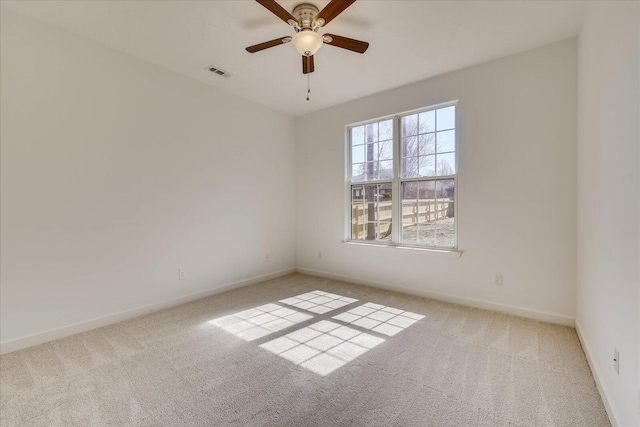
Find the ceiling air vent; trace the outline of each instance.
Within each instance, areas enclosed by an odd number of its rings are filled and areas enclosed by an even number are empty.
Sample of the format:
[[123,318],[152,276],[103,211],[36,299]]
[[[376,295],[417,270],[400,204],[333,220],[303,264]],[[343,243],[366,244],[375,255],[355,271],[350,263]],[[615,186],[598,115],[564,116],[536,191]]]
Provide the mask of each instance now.
[[217,68],[213,66],[209,66],[209,67],[205,68],[209,71],[220,76],[227,77],[231,75],[227,72]]

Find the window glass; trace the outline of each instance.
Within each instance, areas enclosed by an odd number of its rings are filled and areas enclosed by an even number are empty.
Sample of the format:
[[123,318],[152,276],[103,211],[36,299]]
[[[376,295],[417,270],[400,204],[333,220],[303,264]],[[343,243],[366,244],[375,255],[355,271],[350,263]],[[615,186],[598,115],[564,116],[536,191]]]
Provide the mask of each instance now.
[[[423,111],[401,114],[395,119],[389,118],[351,127],[349,132],[350,174],[350,229],[348,238],[352,240],[401,245],[451,249],[457,247],[456,210],[455,190],[457,177],[456,162],[456,105],[448,105],[443,107],[427,108]],[[393,197],[393,188],[400,189],[400,197]],[[394,162],[397,157],[398,173],[394,172]]]

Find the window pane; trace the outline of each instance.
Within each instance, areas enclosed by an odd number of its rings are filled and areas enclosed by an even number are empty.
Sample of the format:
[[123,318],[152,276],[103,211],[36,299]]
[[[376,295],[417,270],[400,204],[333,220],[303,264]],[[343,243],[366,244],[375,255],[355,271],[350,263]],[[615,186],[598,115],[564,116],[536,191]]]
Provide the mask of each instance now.
[[440,176],[452,175],[455,174],[455,153],[451,153],[447,154],[437,155],[437,175]]
[[375,202],[376,200],[377,186],[376,184],[372,184],[370,185],[365,185],[364,188],[364,201],[367,202]]
[[417,239],[418,225],[407,225],[403,224],[402,243],[409,245],[417,245]]
[[365,143],[368,143],[378,141],[378,123],[376,122],[377,123],[373,123],[365,125]]
[[455,227],[454,210],[455,182],[452,178],[444,180],[429,180],[402,183],[402,242],[405,244],[429,247],[443,247],[450,248],[455,247]]
[[452,106],[436,110],[436,130],[441,131],[455,128],[455,106]]
[[455,196],[455,181],[452,179],[447,179],[443,180],[438,180],[436,185],[437,193],[437,198],[440,199],[453,200]]
[[392,141],[383,141],[385,142],[380,142],[379,147],[379,159],[382,160],[392,160],[393,158],[393,145]]
[[416,182],[404,182],[406,183],[402,183],[402,197],[403,201],[408,200],[417,199],[417,195],[418,183]]
[[392,179],[393,177],[393,162],[391,161],[380,161],[379,164],[378,179],[383,180],[388,179]]
[[353,145],[357,145],[364,144],[364,126],[360,126],[352,128],[351,133],[351,144]]
[[373,223],[357,224],[352,225],[352,234],[351,239],[356,240],[374,240],[391,241],[391,223],[379,223],[371,222]]
[[418,131],[418,114],[413,114],[415,115],[410,115],[402,117],[401,123],[402,137],[406,136],[417,135]]
[[364,232],[362,238],[364,240],[375,240],[376,236],[375,235],[375,222],[368,222],[364,224]]
[[379,139],[380,141],[385,140],[392,140],[393,136],[393,120],[389,119],[391,120],[387,120],[379,122]]
[[363,145],[356,145],[358,146],[353,146],[352,151],[351,163],[361,163],[365,161],[365,149],[364,151],[365,146]]
[[[387,163],[380,164],[380,149],[378,141],[379,133],[379,123],[371,123],[351,128],[351,180],[354,182],[359,182],[371,180],[379,180],[382,173],[383,179],[392,179],[393,175],[392,167]],[[382,153],[384,157],[382,160],[392,162],[393,158],[393,141],[385,141]],[[393,120],[385,120],[386,134],[390,133],[388,127],[393,125]]]
[[418,182],[405,182],[401,184],[402,192],[402,215],[401,219],[402,235],[402,242],[406,244],[417,245],[418,215],[418,203],[417,199],[418,195]]
[[360,202],[364,201],[364,187],[362,186],[352,186],[352,192],[351,190],[352,196],[352,202],[356,202],[360,201]]
[[431,221],[435,220],[435,216],[434,211],[435,202],[430,200],[419,200],[417,206],[418,211],[417,214],[417,222],[420,224],[424,224]]
[[416,156],[418,152],[418,146],[416,137],[408,137],[402,139],[402,151],[403,157],[407,157]]
[[436,185],[435,181],[423,181],[416,183],[418,186],[418,195],[419,199],[424,200],[435,199],[435,193]]
[[435,133],[428,133],[430,134],[420,135],[419,138],[419,155],[435,154],[435,150],[436,142]]
[[377,200],[377,214],[375,219],[378,221],[388,222],[392,221],[393,206],[392,205],[392,183],[386,184],[381,184],[377,186],[377,192],[375,197]]
[[377,162],[367,162],[365,165],[366,170],[366,174],[367,180],[376,180]]
[[390,241],[391,239],[391,223],[385,222],[369,222],[358,226],[352,230],[352,238],[356,240],[366,240],[375,241],[373,240]]
[[367,221],[374,221],[378,222],[381,221],[386,222],[390,222],[392,217],[392,205],[390,200],[385,202],[381,202],[373,204],[372,208],[373,216],[371,217],[367,217]]
[[379,183],[377,192],[378,196],[377,199],[381,202],[389,201],[389,203],[392,199],[392,183],[383,183],[385,184],[380,184]]
[[446,247],[450,248],[455,247],[455,229],[454,222],[453,218],[442,220],[437,222],[436,227],[436,243],[438,247]]
[[375,180],[379,180],[380,170],[380,166],[379,162],[374,162],[374,175],[373,179]]
[[352,167],[352,181],[357,182],[366,180],[366,172],[365,165],[364,163],[360,163],[358,164],[353,164]]
[[419,114],[419,133],[422,134],[429,132],[435,132],[435,110],[430,111],[424,112]]
[[420,156],[419,161],[419,176],[426,177],[435,176],[435,155],[430,155],[428,156]]
[[408,158],[404,158],[402,164],[403,162],[403,177],[408,178],[417,177],[419,176],[418,165],[418,157],[410,157]]
[[368,143],[363,147],[367,147],[365,149],[366,161],[377,161],[378,159],[378,152],[379,148],[377,143]]
[[382,184],[358,185],[352,187],[352,198],[353,202],[351,208],[351,238],[355,240],[385,240],[390,241],[391,237],[391,227],[393,212],[392,187],[392,183],[384,183]]
[[436,184],[436,194],[438,207],[440,211],[438,220],[436,226],[436,244],[440,247],[455,247],[455,211],[454,207],[455,195],[455,182],[452,178],[448,180],[438,180]]
[[436,246],[436,238],[435,227],[436,227],[435,223],[431,222],[432,223],[427,223],[421,224],[418,233],[418,240],[417,244],[424,246],[429,246],[431,247]]
[[377,239],[381,241],[391,241],[391,233],[392,229],[391,224],[390,222],[381,222],[377,224],[376,229]]
[[402,206],[402,222],[405,224],[414,224],[414,225],[418,223],[418,202],[415,200],[411,201],[403,201]]
[[356,240],[361,240],[363,239],[365,234],[364,231],[364,224],[362,223],[352,223],[351,228],[351,239]]
[[391,217],[393,212],[392,183],[386,183],[384,184],[376,184],[360,186],[353,186],[351,189],[352,199],[352,213],[351,217],[352,221],[364,222],[383,221],[391,221]]
[[451,152],[455,152],[455,129],[450,131],[438,132],[437,135],[437,149],[438,153]]
[[351,220],[353,224],[363,224],[366,220],[366,204],[360,203],[352,203],[352,211]]

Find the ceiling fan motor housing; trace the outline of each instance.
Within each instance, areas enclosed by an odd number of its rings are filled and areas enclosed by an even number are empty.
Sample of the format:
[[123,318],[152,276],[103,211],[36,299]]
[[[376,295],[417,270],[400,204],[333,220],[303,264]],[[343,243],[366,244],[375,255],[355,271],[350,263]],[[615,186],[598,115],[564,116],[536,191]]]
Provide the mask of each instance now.
[[296,6],[293,11],[293,15],[300,23],[300,27],[296,29],[296,31],[309,30],[316,30],[320,27],[319,22],[314,22],[315,18],[319,12],[319,9],[315,5],[307,3],[303,3]]

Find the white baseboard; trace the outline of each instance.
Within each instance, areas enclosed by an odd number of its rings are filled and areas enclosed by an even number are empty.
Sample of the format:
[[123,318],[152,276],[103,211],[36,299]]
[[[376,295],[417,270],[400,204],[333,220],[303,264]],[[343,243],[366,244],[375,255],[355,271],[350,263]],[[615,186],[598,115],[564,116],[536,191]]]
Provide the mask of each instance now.
[[253,277],[236,282],[172,299],[166,300],[81,322],[5,342],[0,342],[0,355],[15,351],[90,330],[144,315],[167,308],[179,305],[199,299],[283,276],[295,272],[294,267],[275,272]]
[[597,388],[601,397],[612,427],[618,427],[618,424],[616,420],[611,406],[601,382],[598,370],[592,358],[590,348],[581,332],[579,324],[576,318],[575,328],[583,350],[597,386]]
[[461,297],[449,294],[428,291],[383,283],[350,276],[335,274],[327,272],[304,268],[296,268],[296,272],[309,275],[316,276],[358,284],[433,299],[478,308],[500,312],[532,319],[552,323],[575,327],[575,318],[565,315],[540,311],[514,306],[495,303],[483,300]]
[[389,290],[484,309],[496,311],[538,320],[570,326],[575,326],[575,319],[568,316],[527,309],[520,307],[498,304],[486,301],[460,297],[453,295],[409,288],[342,275],[304,268],[291,268],[253,277],[236,282],[169,300],[162,301],[144,306],[77,323],[9,341],[0,343],[0,354],[4,354],[72,335],[144,315],[153,312],[224,292],[283,276],[295,272]]

